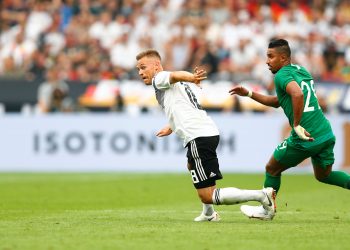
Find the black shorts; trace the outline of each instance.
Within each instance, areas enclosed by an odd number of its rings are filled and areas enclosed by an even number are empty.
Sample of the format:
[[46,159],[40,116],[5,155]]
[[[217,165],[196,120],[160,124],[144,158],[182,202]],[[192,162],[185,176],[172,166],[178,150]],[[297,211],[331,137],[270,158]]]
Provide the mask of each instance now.
[[186,146],[188,148],[187,155],[190,173],[192,178],[193,183],[196,189],[204,188],[209,187],[216,185],[216,180],[223,178],[221,173],[219,169],[219,165],[216,150],[220,140],[219,136],[212,136],[210,137],[200,137],[193,140],[189,142]]

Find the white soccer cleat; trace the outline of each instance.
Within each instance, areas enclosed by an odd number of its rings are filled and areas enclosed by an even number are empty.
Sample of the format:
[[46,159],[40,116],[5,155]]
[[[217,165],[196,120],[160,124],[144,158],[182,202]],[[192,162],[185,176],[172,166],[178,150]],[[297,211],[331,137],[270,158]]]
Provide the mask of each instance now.
[[276,211],[276,205],[275,198],[276,194],[274,190],[271,188],[264,188],[263,191],[265,195],[265,197],[262,202],[262,206],[256,206],[242,205],[240,208],[241,212],[245,215],[250,218],[254,218],[262,220],[271,220],[274,218]]
[[246,216],[250,218],[253,218],[263,220],[272,220],[274,216],[270,215],[263,207],[262,205],[260,206],[254,206],[246,205],[242,205],[240,208],[241,212]]
[[265,197],[262,203],[263,208],[267,211],[267,214],[271,216],[271,220],[275,215],[276,211],[276,203],[275,199],[276,197],[276,193],[274,189],[270,187],[262,189],[264,194],[265,194]]
[[218,213],[217,212],[213,212],[213,214],[209,216],[207,216],[202,213],[197,217],[193,220],[196,222],[205,222],[203,221],[215,222],[220,221],[220,217]]

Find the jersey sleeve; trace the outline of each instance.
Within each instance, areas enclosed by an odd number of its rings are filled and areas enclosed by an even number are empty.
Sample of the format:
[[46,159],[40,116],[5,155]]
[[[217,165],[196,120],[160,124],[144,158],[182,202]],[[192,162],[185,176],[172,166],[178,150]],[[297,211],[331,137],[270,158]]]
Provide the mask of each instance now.
[[287,70],[282,70],[282,71],[277,73],[274,80],[275,82],[276,87],[278,87],[286,91],[287,84],[293,81],[295,81],[292,74]]
[[170,82],[170,72],[166,71],[162,71],[162,72],[157,73],[153,79],[152,82],[153,85],[156,89],[161,90],[169,89],[171,85]]

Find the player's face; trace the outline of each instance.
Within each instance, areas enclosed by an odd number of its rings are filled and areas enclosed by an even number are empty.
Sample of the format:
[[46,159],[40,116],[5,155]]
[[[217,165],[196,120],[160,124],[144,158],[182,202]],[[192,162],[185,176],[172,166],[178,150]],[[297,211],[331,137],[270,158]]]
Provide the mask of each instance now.
[[159,65],[159,60],[155,59],[157,58],[148,57],[144,57],[137,61],[137,67],[139,75],[147,86],[152,84],[152,79],[157,71],[158,71]]
[[267,57],[266,64],[268,65],[269,69],[273,74],[277,73],[280,68],[283,67],[283,59],[284,59],[282,54],[278,52],[275,48],[269,48],[267,51]]

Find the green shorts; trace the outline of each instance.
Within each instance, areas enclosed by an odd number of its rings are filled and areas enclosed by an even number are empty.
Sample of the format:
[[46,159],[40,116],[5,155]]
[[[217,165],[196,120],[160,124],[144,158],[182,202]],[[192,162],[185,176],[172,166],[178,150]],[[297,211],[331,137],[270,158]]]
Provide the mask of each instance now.
[[282,143],[277,146],[273,154],[275,159],[280,163],[288,168],[296,166],[304,160],[311,157],[313,166],[318,166],[324,168],[329,165],[333,165],[334,161],[335,161],[334,156],[334,151],[333,151],[336,139],[333,137],[326,141],[308,148],[299,147],[298,145],[294,145],[287,137]]

